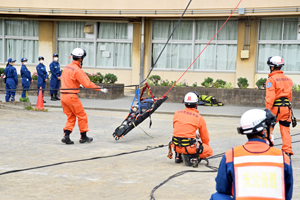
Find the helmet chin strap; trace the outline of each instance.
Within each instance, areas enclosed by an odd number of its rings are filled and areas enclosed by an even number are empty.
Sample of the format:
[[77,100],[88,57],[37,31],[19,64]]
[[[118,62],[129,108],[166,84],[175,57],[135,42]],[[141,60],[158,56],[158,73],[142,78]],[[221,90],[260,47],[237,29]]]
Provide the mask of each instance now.
[[[273,147],[273,144],[270,138],[270,127],[267,127],[267,137],[266,137],[269,142],[269,146],[272,147]],[[264,134],[265,134],[265,133],[264,132]]]

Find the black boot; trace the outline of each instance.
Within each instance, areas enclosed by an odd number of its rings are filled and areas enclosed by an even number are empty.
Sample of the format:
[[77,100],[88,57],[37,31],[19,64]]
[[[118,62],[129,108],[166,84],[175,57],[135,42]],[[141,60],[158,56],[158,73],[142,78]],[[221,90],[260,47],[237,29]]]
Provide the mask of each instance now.
[[176,153],[175,159],[175,163],[179,163],[183,162],[182,155],[178,153]]
[[81,133],[81,137],[79,141],[81,143],[89,142],[87,143],[89,143],[93,141],[93,138],[89,137],[86,136],[86,132],[82,132],[84,133]]
[[57,94],[56,92],[55,97],[55,99],[57,100],[61,100],[60,99]]
[[63,143],[68,144],[74,144],[74,142],[70,140],[69,134],[70,136],[71,131],[67,130],[64,131],[64,136],[61,140]]
[[57,100],[54,95],[55,94],[51,94],[51,101],[56,101]]

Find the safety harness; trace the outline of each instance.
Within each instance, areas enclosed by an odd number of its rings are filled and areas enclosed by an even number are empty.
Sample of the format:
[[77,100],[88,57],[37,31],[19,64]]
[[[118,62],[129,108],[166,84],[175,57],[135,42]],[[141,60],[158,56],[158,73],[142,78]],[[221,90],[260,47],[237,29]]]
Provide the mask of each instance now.
[[[292,116],[291,115],[292,127],[295,127],[297,125],[297,121],[295,117],[294,116],[292,107],[291,103],[288,98],[283,97],[281,98],[280,98],[276,100],[275,100],[273,105],[274,107],[278,107],[278,111],[276,115],[276,119],[278,115],[280,112],[280,107],[285,106],[283,107],[287,106],[288,107],[290,111]],[[290,122],[284,121],[279,121],[280,124],[284,126],[288,127],[290,126]]]

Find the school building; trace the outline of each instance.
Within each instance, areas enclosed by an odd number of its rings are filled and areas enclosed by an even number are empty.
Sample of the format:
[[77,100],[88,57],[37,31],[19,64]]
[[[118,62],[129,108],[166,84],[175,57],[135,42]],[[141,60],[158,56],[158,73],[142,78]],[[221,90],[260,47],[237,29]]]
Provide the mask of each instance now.
[[[12,0],[0,2],[0,67],[4,67],[8,58],[12,57],[17,60],[16,67],[20,70],[20,59],[24,57],[28,58],[28,68],[32,73],[36,71],[35,67],[38,63],[38,57],[43,55],[48,72],[53,53],[59,53],[59,62],[62,68],[71,62],[70,53],[76,46],[84,49],[88,52],[83,64],[84,71],[91,73],[99,72],[103,74],[112,73],[118,76],[118,83],[131,84],[137,84],[147,75],[189,1],[190,0],[112,0],[108,1],[100,0],[71,1],[67,0],[38,1],[30,0]],[[246,76],[251,88],[255,87],[255,83],[258,79],[268,77],[269,69],[266,63],[268,57],[278,55],[283,57],[285,64],[283,70],[295,83],[300,84],[300,0],[275,0],[271,1],[253,0],[242,0],[238,8],[224,27],[217,35],[181,81],[185,81],[190,85],[197,82],[199,86],[207,76],[215,79],[222,79],[236,86],[237,78]],[[182,20],[154,68],[152,75],[160,75],[162,79],[175,80],[185,71],[223,24],[240,0],[223,0],[199,1],[193,0]]]

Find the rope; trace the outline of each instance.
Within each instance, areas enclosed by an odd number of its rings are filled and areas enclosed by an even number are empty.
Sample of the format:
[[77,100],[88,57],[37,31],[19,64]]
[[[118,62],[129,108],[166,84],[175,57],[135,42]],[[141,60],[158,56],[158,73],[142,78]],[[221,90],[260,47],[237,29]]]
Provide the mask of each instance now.
[[163,95],[163,99],[170,91],[178,82],[190,68],[196,61],[207,47],[220,31],[231,17],[235,11],[242,1],[242,0],[239,1],[239,2],[232,12],[224,23],[217,32],[207,44],[196,58],[192,63],[185,71],[180,77],[166,93],[166,94]]
[[141,85],[146,81],[154,68],[154,67],[157,63],[165,48],[169,42],[172,36],[184,15],[189,6],[192,1],[193,0],[190,0],[187,6],[181,16],[172,32],[169,37],[163,48],[158,56],[156,60],[152,66],[147,76],[146,77],[140,84]]

